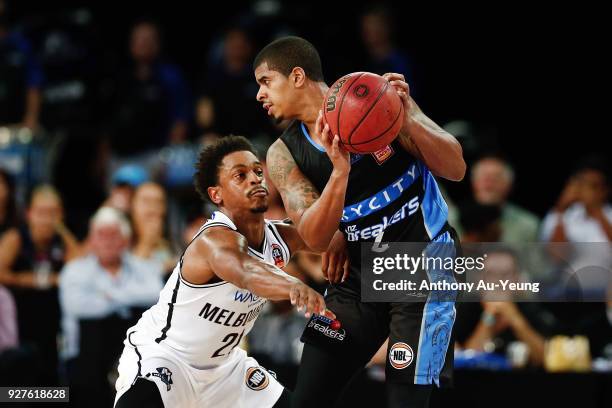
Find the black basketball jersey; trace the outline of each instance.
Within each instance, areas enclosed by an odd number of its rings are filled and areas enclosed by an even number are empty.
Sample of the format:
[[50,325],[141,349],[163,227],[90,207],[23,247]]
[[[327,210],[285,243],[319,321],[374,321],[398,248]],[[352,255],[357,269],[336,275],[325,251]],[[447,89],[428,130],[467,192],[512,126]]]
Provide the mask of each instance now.
[[[445,228],[448,215],[448,207],[440,192],[434,177],[426,166],[407,152],[397,140],[383,149],[373,154],[351,154],[351,166],[343,214],[340,224],[340,228],[346,238],[351,262],[351,272],[346,285],[359,291],[360,246],[361,242],[429,242]],[[281,135],[281,139],[288,148],[299,168],[321,193],[329,178],[333,167],[323,147],[315,143],[304,124],[295,120]]]

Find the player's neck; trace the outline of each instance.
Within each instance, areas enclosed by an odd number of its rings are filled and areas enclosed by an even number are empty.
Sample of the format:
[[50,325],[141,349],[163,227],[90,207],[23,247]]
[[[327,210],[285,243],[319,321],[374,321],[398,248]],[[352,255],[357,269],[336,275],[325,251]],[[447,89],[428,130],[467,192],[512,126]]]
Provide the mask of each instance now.
[[322,107],[325,95],[329,87],[323,82],[312,82],[309,86],[305,93],[300,111],[299,119],[307,128],[311,137],[313,137],[317,143],[321,143],[315,131],[315,125],[319,112]]
[[222,212],[226,214],[232,221],[238,230],[247,240],[249,247],[256,249],[259,249],[264,239],[264,229],[265,225],[263,213],[254,213],[249,210],[244,210],[230,211],[226,208],[222,208]]

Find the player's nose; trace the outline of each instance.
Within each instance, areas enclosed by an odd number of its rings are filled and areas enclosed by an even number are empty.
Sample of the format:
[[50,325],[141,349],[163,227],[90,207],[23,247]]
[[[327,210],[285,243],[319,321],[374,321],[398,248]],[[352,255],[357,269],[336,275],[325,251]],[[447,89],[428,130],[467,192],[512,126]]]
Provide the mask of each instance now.
[[263,102],[265,95],[263,89],[264,88],[260,86],[257,93],[256,98],[257,101],[262,102]]

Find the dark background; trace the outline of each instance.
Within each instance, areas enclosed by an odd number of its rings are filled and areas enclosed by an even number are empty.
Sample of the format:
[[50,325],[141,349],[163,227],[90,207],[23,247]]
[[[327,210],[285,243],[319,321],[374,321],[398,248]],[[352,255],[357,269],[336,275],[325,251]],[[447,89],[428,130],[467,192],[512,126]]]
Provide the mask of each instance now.
[[[606,128],[607,104],[603,78],[607,31],[603,12],[586,4],[543,8],[520,4],[460,7],[439,3],[422,4],[392,1],[385,3],[393,10],[396,18],[396,42],[415,62],[415,98],[426,113],[440,124],[459,119],[471,121],[484,145],[483,149],[501,152],[515,165],[517,182],[511,200],[541,215],[554,204],[573,165],[581,156],[593,152],[607,154],[609,133]],[[213,3],[124,1],[92,2],[59,0],[52,2],[12,1],[12,19],[32,27],[43,26],[67,11],[83,8],[91,10],[90,43],[96,48],[101,69],[111,72],[127,58],[127,41],[130,25],[140,17],[152,17],[161,24],[164,36],[164,54],[182,68],[194,88],[206,67],[204,63],[211,41],[221,35],[223,28],[245,17],[254,7],[251,2],[227,2]],[[321,52],[326,79],[329,84],[342,74],[360,69],[359,61],[362,50],[359,33],[359,15],[369,3],[362,1],[341,2],[311,1],[282,3],[280,14],[273,18],[256,19],[256,47],[260,48],[271,39],[271,33],[285,28],[312,41]],[[459,185],[447,185],[452,197],[459,201],[467,195],[469,185],[465,181]],[[466,149],[466,159],[471,160],[470,151]]]

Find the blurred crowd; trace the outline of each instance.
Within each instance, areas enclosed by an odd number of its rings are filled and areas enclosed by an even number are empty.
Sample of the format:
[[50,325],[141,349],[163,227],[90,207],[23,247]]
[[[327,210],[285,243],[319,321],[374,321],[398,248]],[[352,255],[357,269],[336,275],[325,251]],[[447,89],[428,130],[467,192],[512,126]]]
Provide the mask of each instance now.
[[[58,16],[55,20],[27,25],[10,18],[10,2],[0,0],[0,384],[36,385],[71,384],[74,395],[96,392],[103,406],[112,398],[112,376],[126,330],[154,302],[182,251],[213,209],[199,200],[192,186],[193,163],[200,148],[227,134],[241,134],[251,139],[265,159],[266,149],[287,124],[270,122],[255,99],[257,88],[250,64],[263,37],[253,17],[239,19],[211,42],[200,77],[189,78],[163,54],[164,34],[156,21],[145,19],[134,22],[125,41],[128,57],[109,66],[103,47],[91,41],[90,16],[84,9]],[[510,161],[499,152],[477,147],[470,149],[469,193],[448,197],[451,221],[466,243],[495,242],[508,244],[513,250],[501,251],[488,261],[504,275],[516,280],[550,279],[543,269],[522,267],[528,244],[534,242],[612,242],[612,208],[609,204],[610,178],[607,157],[594,155],[576,162],[564,189],[543,218],[512,202],[513,185],[520,182]],[[612,305],[601,302],[540,304],[505,301],[459,304],[455,348],[505,353],[511,344],[522,343],[528,348],[530,366],[544,365],[546,340],[555,335],[583,335],[590,341],[591,355],[612,357]],[[286,302],[270,302],[245,345],[260,363],[282,375],[298,365],[301,349],[299,337],[306,321]],[[363,53],[356,68],[377,73],[398,72],[405,74],[416,100],[421,92],[412,57],[395,45],[393,20],[388,8],[375,7],[365,10],[359,21]],[[288,271],[324,291],[325,285],[318,255],[300,254],[288,267]],[[272,188],[268,219],[286,217],[278,195]],[[373,366],[385,359],[384,351],[373,358]],[[264,41],[292,30],[265,34]]]

